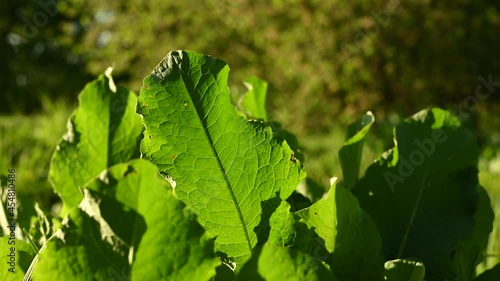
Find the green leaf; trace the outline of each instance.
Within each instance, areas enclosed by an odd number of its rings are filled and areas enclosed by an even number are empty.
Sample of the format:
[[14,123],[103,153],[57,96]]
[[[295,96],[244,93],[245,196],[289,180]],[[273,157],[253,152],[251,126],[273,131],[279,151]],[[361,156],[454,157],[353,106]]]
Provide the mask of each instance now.
[[68,280],[133,280],[208,280],[215,275],[215,269],[220,263],[213,253],[213,241],[204,235],[204,230],[196,221],[195,215],[180,201],[175,198],[167,184],[157,173],[154,165],[144,160],[134,160],[129,163],[115,165],[89,184],[84,191],[85,197],[78,209],[72,211],[63,229],[59,230],[40,253],[34,272],[35,279]]
[[461,242],[455,250],[452,259],[452,265],[458,277],[457,281],[469,281],[474,279],[476,267],[482,259],[482,254],[485,249],[486,248],[489,236],[493,228],[494,214],[491,206],[491,202],[487,192],[481,185],[479,188],[479,194],[476,211],[474,215],[474,227],[471,236]]
[[417,259],[400,259],[396,260],[392,260],[385,263],[385,281],[424,281],[425,273],[425,269],[424,264]]
[[188,210],[182,202],[175,198],[165,180],[158,175],[154,165],[144,160],[134,160],[129,163],[116,165],[111,168],[98,179],[89,184],[88,189],[92,191],[92,195],[99,199],[101,208],[101,215],[109,224],[112,230],[128,245],[132,246],[132,252],[135,251],[131,271],[132,280],[206,280],[215,275],[215,268],[221,263],[214,257],[213,242],[204,236],[204,230],[196,221],[196,217]]
[[316,202],[322,198],[326,193],[325,191],[325,187],[320,184],[314,180],[308,177],[307,176],[306,180],[301,183],[298,187],[296,191],[301,194],[307,198],[312,202]]
[[248,90],[241,98],[239,102],[239,106],[247,117],[254,119],[259,119],[265,122],[269,121],[268,120],[266,106],[267,82],[255,76],[251,76],[244,79],[244,84]]
[[285,247],[294,245],[294,241],[296,236],[296,232],[295,225],[296,221],[293,214],[290,211],[290,205],[286,201],[282,201],[280,205],[277,209],[272,215],[270,219],[270,223],[271,229],[268,241],[270,244]]
[[273,131],[285,140],[294,152],[294,158],[295,158],[302,162],[304,161],[304,156],[300,148],[296,136],[290,132],[284,129],[280,123],[274,121],[270,121],[267,115],[266,105],[267,87],[268,86],[267,82],[255,76],[250,76],[243,81],[248,90],[240,99],[238,103],[238,108],[240,109],[247,120],[254,120],[256,119],[262,121],[267,126],[271,127]]
[[429,110],[424,110],[407,119],[395,129],[395,147],[387,152],[366,170],[365,176],[352,189],[362,208],[368,212],[377,226],[383,242],[383,252],[387,259],[395,259],[407,257],[415,257],[422,260],[426,268],[426,280],[439,280],[448,279],[453,280],[455,275],[450,267],[450,255],[460,241],[470,235],[474,224],[473,216],[476,208],[478,189],[477,167],[478,149],[471,132],[460,126],[460,122],[448,112],[436,108]]
[[301,179],[305,177],[300,161],[292,161],[293,152],[284,140],[274,137],[271,129],[255,122],[246,122],[238,113],[231,103],[227,83],[229,67],[222,61],[209,56],[183,51],[173,51],[156,68],[153,74],[145,78],[138,104],[138,113],[142,115],[146,128],[141,146],[141,151],[144,157],[156,164],[161,173],[173,178],[175,193],[195,211],[200,222],[212,237],[216,236],[216,251],[226,255],[238,264],[248,259],[255,245],[266,240],[269,233],[269,218],[272,213],[293,191]]
[[496,281],[500,280],[500,264],[498,264],[494,267],[484,272],[475,279],[473,280],[476,281]]
[[[89,280],[104,281],[129,276],[129,265],[127,261],[127,247],[109,228],[106,223],[99,215],[99,209],[95,199],[87,195],[82,202],[82,209],[73,209],[63,222],[63,227],[57,231],[54,235],[42,248],[37,258],[33,274],[33,280]],[[87,212],[91,213],[94,218],[90,216]]]
[[304,155],[301,148],[300,147],[297,137],[292,133],[284,129],[280,123],[273,121],[269,121],[271,122],[266,122],[265,125],[271,127],[274,133],[277,134],[287,142],[287,143],[294,152],[293,158],[291,159],[296,159],[300,161],[300,162],[304,162]]
[[291,248],[276,246],[266,243],[260,251],[256,251],[249,262],[245,265],[237,279],[239,281],[256,281],[260,280],[273,281],[318,281],[329,280],[333,281],[337,280],[331,272],[318,260],[309,255]]
[[324,240],[320,237],[304,223],[299,221],[300,219],[296,212],[290,212],[291,207],[287,201],[283,201],[276,211],[272,215],[270,219],[271,230],[269,236],[268,243],[276,246],[287,247],[291,247],[305,253],[312,255],[319,260],[324,261],[331,255],[326,250],[324,244]]
[[309,228],[314,230],[325,242],[326,249],[330,254],[326,260],[331,265],[331,269],[340,280],[382,280],[383,261],[380,255],[381,245],[381,241],[376,229],[375,225],[368,216],[360,207],[355,197],[346,189],[335,185],[335,178],[327,195],[307,209],[295,213]]
[[35,256],[35,252],[31,245],[21,240],[17,240],[11,236],[6,236],[4,237],[0,237],[0,262],[2,269],[0,276],[0,280],[11,281],[17,281],[22,280],[29,267],[31,262]]
[[374,115],[369,110],[365,115],[355,122],[349,125],[346,136],[346,140],[339,152],[339,157],[344,179],[345,186],[350,189],[354,186],[358,179],[363,147],[365,138],[372,124],[374,123],[375,119]]
[[34,243],[37,250],[44,245],[46,241],[50,238],[55,231],[60,228],[60,222],[59,218],[52,217],[52,215],[43,212],[38,205],[38,202],[33,205],[37,215],[36,217],[32,217],[28,234],[33,243]]
[[105,75],[101,75],[98,79],[88,84],[79,96],[80,104],[68,121],[68,131],[59,144],[53,156],[49,172],[49,179],[55,190],[69,209],[76,207],[83,198],[80,190],[88,181],[98,176],[101,171],[115,164],[124,162],[139,156],[139,143],[143,127],[139,117],[135,113],[135,107],[137,98],[135,94],[123,87],[116,87],[111,77],[111,71],[109,68]]

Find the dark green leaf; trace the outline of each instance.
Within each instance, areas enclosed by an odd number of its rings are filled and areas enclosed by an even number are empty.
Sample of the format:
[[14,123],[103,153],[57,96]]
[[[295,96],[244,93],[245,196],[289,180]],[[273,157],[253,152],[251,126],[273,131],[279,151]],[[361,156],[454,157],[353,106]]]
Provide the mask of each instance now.
[[382,238],[384,255],[389,259],[415,257],[422,260],[426,268],[426,281],[453,279],[455,275],[450,265],[450,255],[461,240],[469,236],[473,229],[478,190],[477,164],[478,158],[478,148],[470,131],[460,126],[460,122],[448,112],[436,108],[431,110],[424,110],[407,119],[395,128],[395,147],[387,152],[367,169],[365,176],[353,187],[353,192],[359,200],[361,207],[368,212],[376,224]]
[[369,110],[365,115],[355,122],[349,125],[346,136],[346,140],[339,152],[339,157],[343,174],[345,186],[350,189],[354,186],[358,179],[359,175],[360,166],[363,147],[365,138],[372,124],[374,123],[375,119],[374,115]]
[[479,187],[479,194],[476,211],[474,215],[474,220],[475,222],[472,235],[465,240],[461,242],[455,250],[452,259],[452,265],[458,277],[458,281],[469,281],[474,279],[476,266],[482,260],[482,254],[486,247],[489,235],[493,228],[494,215],[489,197],[486,191],[483,187]]

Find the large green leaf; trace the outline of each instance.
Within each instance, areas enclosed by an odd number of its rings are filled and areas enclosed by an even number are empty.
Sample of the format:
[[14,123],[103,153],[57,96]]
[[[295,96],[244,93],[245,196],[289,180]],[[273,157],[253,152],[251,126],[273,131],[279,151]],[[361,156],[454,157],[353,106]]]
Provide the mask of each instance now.
[[49,178],[55,190],[69,209],[76,207],[82,199],[82,195],[79,189],[90,180],[98,176],[101,171],[115,164],[120,163],[139,156],[139,143],[143,127],[139,117],[135,113],[135,107],[137,98],[135,94],[123,87],[116,87],[111,77],[111,72],[109,68],[105,75],[101,75],[98,79],[86,85],[79,97],[80,102],[79,106],[68,121],[68,131],[57,147],[52,159],[49,174]]
[[385,263],[385,280],[390,281],[424,281],[425,272],[425,268],[423,264],[419,260],[413,259],[399,259],[397,260],[392,260]]
[[164,60],[156,67],[152,75],[145,78],[138,104],[138,113],[141,114],[146,128],[141,146],[142,155],[156,164],[161,173],[172,179],[176,194],[197,213],[200,223],[207,229],[211,236],[216,236],[216,250],[237,263],[241,263],[249,258],[253,247],[259,242],[266,240],[269,232],[269,217],[279,204],[291,194],[299,182],[305,175],[300,162],[293,158],[293,152],[284,140],[274,137],[271,129],[256,122],[247,122],[237,112],[230,99],[227,81],[229,68],[223,61],[209,56],[183,51],[175,51],[168,54]]
[[355,197],[345,188],[336,186],[335,181],[333,181],[331,188],[326,196],[308,208],[304,210],[297,212],[296,216],[300,217],[302,222],[312,229],[324,240],[326,249],[330,254],[327,260],[338,279],[343,281],[366,280],[382,280],[383,272],[383,261],[380,255],[381,247],[381,241],[374,223],[360,207]]
[[339,158],[343,174],[345,186],[350,189],[354,186],[358,179],[359,175],[360,166],[363,147],[365,138],[371,126],[375,120],[374,116],[369,110],[365,115],[355,122],[349,125],[346,136],[346,140],[339,152]]
[[268,120],[266,106],[267,82],[255,76],[245,78],[244,83],[248,91],[242,96],[239,102],[239,106],[249,118],[258,119],[267,122]]
[[478,194],[478,179],[477,174],[478,148],[470,131],[462,127],[459,121],[448,112],[436,108],[429,110],[424,110],[407,119],[395,129],[395,147],[387,152],[366,170],[365,176],[356,184],[353,190],[363,208],[370,214],[377,226],[382,238],[384,255],[389,259],[415,257],[422,260],[426,268],[426,280],[454,279],[455,275],[450,265],[450,256],[460,241],[470,235],[474,224],[474,216]]
[[4,237],[0,237],[0,262],[2,269],[0,275],[0,280],[9,281],[17,281],[22,280],[29,267],[31,262],[35,255],[35,252],[31,245],[21,240],[15,239],[14,236],[6,236]]
[[327,270],[325,266],[320,261],[309,255],[291,248],[281,247],[266,243],[259,251],[255,251],[251,261],[245,265],[237,279],[239,281],[257,281],[261,280],[272,281],[281,281],[285,280],[290,281],[335,281],[337,280],[331,272]]
[[129,163],[115,165],[91,182],[85,190],[85,198],[80,205],[80,209],[73,211],[67,224],[57,235],[50,240],[40,254],[33,276],[48,280],[113,280],[121,278],[135,280],[208,280],[215,275],[215,269],[221,262],[214,256],[213,241],[204,235],[204,230],[196,221],[195,215],[187,209],[183,203],[175,198],[167,184],[158,174],[154,165],[144,160],[134,160]]

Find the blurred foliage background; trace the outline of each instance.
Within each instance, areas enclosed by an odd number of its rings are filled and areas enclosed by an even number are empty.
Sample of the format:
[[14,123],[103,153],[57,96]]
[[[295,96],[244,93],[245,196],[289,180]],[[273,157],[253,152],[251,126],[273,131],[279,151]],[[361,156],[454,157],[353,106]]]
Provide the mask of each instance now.
[[[326,185],[330,176],[340,175],[337,153],[342,144],[346,125],[368,110],[372,110],[377,119],[368,139],[363,162],[365,168],[382,152],[392,146],[392,127],[404,118],[426,107],[437,106],[453,110],[476,135],[482,151],[480,176],[482,184],[489,190],[497,214],[500,214],[500,114],[500,2],[496,0],[462,0],[452,1],[408,0],[370,1],[268,0],[185,0],[181,1],[137,0],[124,1],[70,0],[5,0],[0,2],[0,82],[2,87],[0,102],[0,123],[1,173],[12,167],[18,168],[19,196],[26,198],[21,214],[32,215],[31,201],[40,201],[44,208],[49,209],[54,199],[50,185],[46,180],[50,156],[65,130],[66,120],[76,105],[79,91],[110,65],[115,66],[114,79],[138,93],[143,79],[170,50],[188,49],[222,58],[231,66],[230,83],[235,100],[245,91],[242,81],[245,76],[257,75],[269,82],[269,108],[272,118],[297,135],[306,156],[305,166],[311,178]],[[493,252],[500,253],[497,218],[495,243]]]

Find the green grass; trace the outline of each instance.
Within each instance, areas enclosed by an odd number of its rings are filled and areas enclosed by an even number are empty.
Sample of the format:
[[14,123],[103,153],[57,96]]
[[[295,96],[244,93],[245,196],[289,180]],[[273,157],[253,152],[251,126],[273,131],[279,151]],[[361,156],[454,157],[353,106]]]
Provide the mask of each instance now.
[[[51,212],[52,204],[57,200],[47,179],[51,156],[58,142],[66,130],[66,121],[74,106],[58,101],[54,102],[44,98],[43,103],[43,109],[40,113],[33,115],[0,116],[0,174],[7,175],[7,170],[14,168],[16,172],[16,192],[18,200],[19,216],[18,221],[21,227],[28,229],[30,225],[30,218],[36,214],[33,206],[34,202],[38,202],[43,210]],[[2,186],[6,185],[2,181]]]

